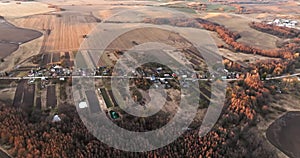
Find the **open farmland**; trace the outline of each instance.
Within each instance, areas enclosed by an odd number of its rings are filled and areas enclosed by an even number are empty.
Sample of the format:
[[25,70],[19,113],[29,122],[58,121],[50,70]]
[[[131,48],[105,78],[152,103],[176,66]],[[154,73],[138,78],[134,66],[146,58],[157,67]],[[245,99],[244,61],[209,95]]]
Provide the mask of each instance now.
[[20,64],[24,61],[28,59],[30,57],[38,54],[39,52],[40,54],[40,49],[41,49],[44,37],[45,36],[42,36],[37,39],[30,41],[19,46],[19,47],[16,51],[5,57],[4,62],[1,62],[0,65],[0,70],[3,71],[7,71],[11,70],[16,66]]
[[10,54],[18,49],[18,45],[9,43],[0,43],[0,50],[1,50],[0,54],[0,58],[6,57],[6,56],[10,55]]
[[80,45],[83,40],[83,35],[87,35],[97,24],[97,19],[90,15],[85,15],[78,13],[63,13],[65,14],[53,15],[38,15],[25,18],[15,19],[13,20],[14,24],[20,26],[34,29],[39,30],[48,30],[49,34],[45,42],[44,46],[46,52],[56,52],[73,50],[77,50],[80,46]]
[[162,29],[154,28],[149,27],[149,28],[136,29],[132,31],[127,32],[116,39],[107,47],[108,50],[117,49],[123,50],[127,50],[136,45],[133,43],[143,44],[141,43],[151,42],[156,41],[154,42],[159,42],[168,44],[173,46],[177,48],[184,48],[192,46],[191,44],[179,35],[177,33]]
[[64,5],[81,6],[85,6],[98,5],[102,5],[102,6],[106,5],[107,7],[111,6],[120,5],[124,6],[129,5],[127,6],[134,5],[144,6],[147,5],[157,5],[161,4],[160,2],[150,1],[143,1],[145,0],[139,1],[115,1],[97,0],[72,0],[64,1],[60,0],[55,2],[56,1],[50,0],[39,0],[39,2],[50,4],[54,4],[53,3],[60,5]]
[[19,28],[9,23],[5,20],[0,17],[0,48],[1,52],[0,53],[0,57],[3,58],[7,56],[18,48],[20,44],[25,43],[32,40],[42,36],[42,33],[34,30]]
[[[97,17],[102,18],[104,21],[109,22],[115,22],[120,23],[118,22],[127,23],[142,22],[146,18],[154,18],[152,17],[161,18],[170,18],[179,17],[183,17],[187,16],[184,13],[177,11],[173,8],[167,9],[160,7],[155,7],[141,6],[137,8],[132,9],[132,7],[127,7],[121,6],[123,7],[117,6],[119,7],[111,7],[110,9],[106,10],[102,10],[93,12],[93,14]],[[163,14],[160,13],[164,12],[163,13]],[[184,7],[183,10],[185,9]]]
[[257,47],[265,49],[269,49],[276,48],[276,41],[280,39],[276,37],[275,36],[260,32],[251,28],[250,28],[248,24],[253,21],[253,19],[245,17],[228,14],[214,14],[214,16],[208,16],[207,20],[211,21],[216,22],[225,26],[232,31],[238,32],[241,36],[241,38],[237,41],[244,43],[248,45]]
[[8,18],[13,18],[27,16],[49,12],[54,11],[54,9],[52,8],[48,8],[48,5],[43,3],[35,2],[22,2],[21,4],[17,4],[17,3],[13,1],[9,3],[1,3],[0,1],[0,15],[5,17]]
[[[105,53],[101,56],[101,60],[99,60],[97,65],[106,65],[110,64],[111,59],[105,54],[113,54],[114,49],[115,50],[128,50],[132,48],[136,45],[135,43],[141,44],[149,42],[157,42],[172,46],[175,48],[180,49],[186,48],[193,47],[192,45],[179,35],[177,33],[169,31],[163,29],[153,28],[148,26],[147,28],[140,29],[136,29],[125,33],[117,38],[112,42],[105,48],[102,49],[106,49]],[[92,59],[97,59],[97,57],[96,56],[100,53],[94,52],[89,56],[93,56]],[[116,25],[108,25],[112,27],[116,27]]]
[[247,4],[243,6],[248,10],[249,13],[264,13],[281,14],[291,14],[291,13],[295,14],[299,13],[299,4],[296,4],[300,2],[292,1],[285,1],[280,3],[275,2],[273,3],[271,2],[267,4]]
[[13,25],[5,20],[1,18],[0,21],[0,54],[0,58],[5,58],[3,59],[5,60],[0,63],[0,70],[3,71],[8,71],[12,69],[17,65],[28,58],[39,53],[42,45],[43,35],[41,32],[35,30],[22,28],[17,27]]

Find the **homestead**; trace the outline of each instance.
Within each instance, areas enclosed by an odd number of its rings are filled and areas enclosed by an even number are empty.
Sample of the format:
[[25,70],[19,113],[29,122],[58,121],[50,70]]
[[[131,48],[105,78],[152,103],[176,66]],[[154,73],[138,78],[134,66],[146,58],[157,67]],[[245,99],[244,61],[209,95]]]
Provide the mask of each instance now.
[[294,20],[286,19],[274,19],[273,21],[267,22],[267,24],[279,26],[283,27],[294,28],[297,26],[298,22]]

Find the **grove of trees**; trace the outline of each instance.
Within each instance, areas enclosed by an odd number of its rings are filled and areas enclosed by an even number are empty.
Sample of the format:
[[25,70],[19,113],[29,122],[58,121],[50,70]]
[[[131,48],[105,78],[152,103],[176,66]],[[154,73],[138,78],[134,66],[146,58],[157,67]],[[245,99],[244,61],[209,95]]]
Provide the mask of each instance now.
[[[141,153],[126,152],[111,148],[98,140],[87,130],[78,115],[74,105],[59,105],[58,114],[62,120],[61,122],[52,122],[51,116],[45,111],[33,111],[31,115],[26,114],[22,109],[2,104],[0,104],[0,140],[2,145],[8,147],[8,151],[12,156],[19,157],[88,157],[167,157],[171,158],[188,157],[224,157],[225,155],[231,157],[244,157],[247,155],[269,157],[276,157],[267,144],[261,143],[259,135],[256,137],[257,141],[245,140],[242,144],[241,137],[250,137],[250,131],[253,130],[259,112],[267,108],[261,108],[266,105],[270,94],[268,89],[264,88],[263,83],[260,81],[258,73],[247,74],[244,78],[228,87],[227,100],[220,119],[213,129],[208,134],[203,137],[199,137],[198,133],[198,129],[187,131],[174,142],[162,148],[153,151]],[[147,122],[147,126],[150,126],[157,121],[153,120],[152,122]],[[111,132],[107,131],[102,133],[108,136]],[[36,117],[33,123],[30,117]],[[132,126],[136,125],[131,122],[127,122]],[[260,149],[256,152],[251,152]]]

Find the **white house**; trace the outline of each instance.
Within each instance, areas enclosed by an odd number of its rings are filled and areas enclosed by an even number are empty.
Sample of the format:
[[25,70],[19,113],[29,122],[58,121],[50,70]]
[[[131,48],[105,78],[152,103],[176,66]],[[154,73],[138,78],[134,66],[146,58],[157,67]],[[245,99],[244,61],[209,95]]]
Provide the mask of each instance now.
[[54,115],[52,122],[60,122],[61,120],[61,119],[58,115]]

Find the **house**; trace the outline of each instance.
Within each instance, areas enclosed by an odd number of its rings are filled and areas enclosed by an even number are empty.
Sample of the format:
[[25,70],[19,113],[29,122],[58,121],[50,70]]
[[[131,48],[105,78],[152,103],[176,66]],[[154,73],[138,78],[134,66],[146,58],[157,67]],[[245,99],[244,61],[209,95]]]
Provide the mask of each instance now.
[[277,24],[281,23],[280,19],[276,19],[272,22],[275,24]]
[[299,22],[293,20],[289,22],[292,24],[297,25],[298,23]]
[[170,77],[170,74],[164,74],[164,77]]
[[298,22],[294,20],[284,19],[276,19],[271,22],[266,23],[269,24],[273,24],[277,26],[284,27],[294,28],[297,24]]
[[60,122],[61,120],[61,119],[58,115],[54,115],[53,120],[52,118],[52,122]]

